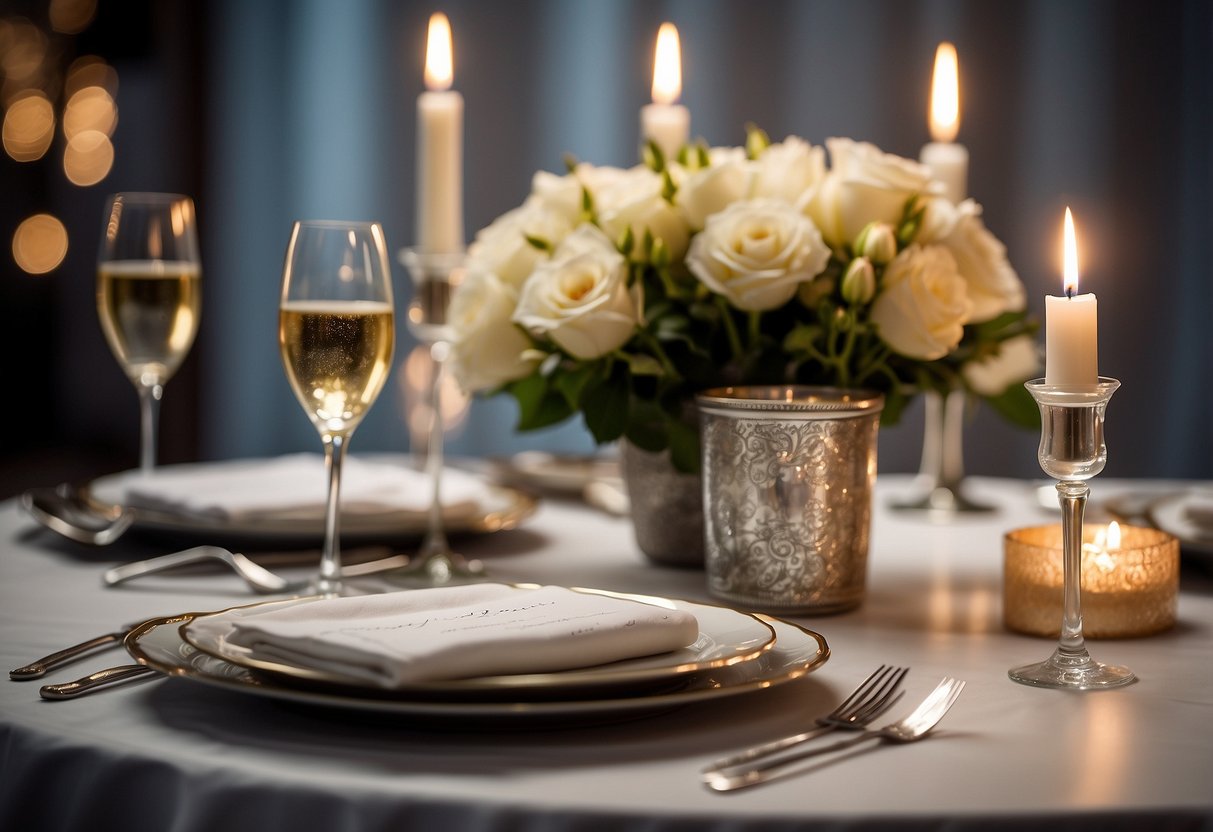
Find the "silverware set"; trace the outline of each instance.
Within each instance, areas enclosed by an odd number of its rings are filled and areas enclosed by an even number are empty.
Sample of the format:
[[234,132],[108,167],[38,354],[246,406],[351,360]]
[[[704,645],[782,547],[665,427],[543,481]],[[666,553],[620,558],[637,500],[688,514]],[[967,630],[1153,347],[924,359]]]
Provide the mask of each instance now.
[[[898,690],[909,669],[882,665],[832,712],[815,720],[816,726],[806,731],[753,747],[715,762],[701,772],[704,784],[713,791],[726,792],[754,786],[797,773],[793,765],[804,760],[845,750],[870,740],[910,743],[923,738],[943,717],[956,701],[965,685],[963,681],[947,677],[907,716],[877,729],[867,728],[873,721],[891,708],[903,696]],[[828,745],[802,748],[812,740],[833,730],[856,731],[859,735]]]
[[[55,652],[19,668],[8,671],[12,681],[30,681],[43,678],[49,672],[99,651],[122,644],[127,634],[143,622],[134,622],[114,631],[97,636]],[[74,698],[105,686],[113,685],[154,674],[154,670],[143,665],[129,664],[104,669],[70,682],[44,685],[38,690],[43,699],[55,700]]]

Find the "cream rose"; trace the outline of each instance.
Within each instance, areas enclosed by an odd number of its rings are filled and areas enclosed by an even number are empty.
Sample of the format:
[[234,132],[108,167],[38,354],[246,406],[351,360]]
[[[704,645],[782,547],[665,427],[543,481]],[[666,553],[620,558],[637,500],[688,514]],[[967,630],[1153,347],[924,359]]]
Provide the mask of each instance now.
[[573,223],[558,213],[549,209],[539,200],[532,197],[518,207],[500,216],[477,234],[468,251],[467,266],[469,271],[492,272],[510,286],[519,287],[539,263],[547,259],[548,253],[528,242],[527,236],[547,241],[555,247],[573,230]]
[[708,217],[724,209],[729,205],[748,196],[751,173],[744,149],[736,147],[712,148],[709,155],[710,163],[708,167],[686,173],[679,183],[674,202],[681,210],[690,227],[697,230],[704,227]]
[[891,261],[885,269],[880,290],[871,307],[871,319],[885,343],[897,353],[914,359],[935,360],[943,357],[956,347],[963,334],[963,325],[972,312],[966,293],[966,284],[951,253],[942,246],[912,244]]
[[597,358],[621,346],[630,339],[641,317],[642,296],[639,282],[629,290],[627,283],[628,269],[625,259],[605,235],[593,225],[582,225],[558,246],[551,259],[539,266],[523,286],[513,319],[535,333],[547,336],[572,356],[583,359]]
[[1024,335],[1008,339],[1000,344],[997,353],[980,361],[970,361],[963,365],[961,372],[969,387],[980,395],[997,396],[1006,391],[1011,385],[1024,382],[1038,374],[1040,367],[1040,356],[1033,336]]
[[531,343],[512,320],[518,296],[517,290],[492,273],[471,271],[467,273],[453,295],[450,303],[448,319],[455,333],[451,343],[451,367],[454,377],[467,392],[490,390],[510,381],[523,377],[533,370],[535,362],[523,358]]
[[595,201],[602,190],[622,179],[626,172],[621,169],[608,166],[597,166],[586,163],[578,163],[572,173],[561,176],[543,171],[537,172],[532,179],[532,196],[546,208],[564,218],[572,228],[582,220],[584,191],[588,191]]
[[594,193],[598,223],[611,240],[619,240],[630,226],[636,242],[643,239],[646,228],[654,237],[662,239],[673,260],[681,259],[686,251],[690,230],[681,212],[662,196],[663,178],[644,165],[629,169]]
[[957,219],[949,233],[940,241],[951,253],[955,259],[960,273],[967,282],[967,294],[974,307],[969,322],[982,322],[990,320],[1005,312],[1023,310],[1026,301],[1024,287],[1008,260],[1005,245],[988,230],[981,219],[981,207],[973,200],[966,200],[956,207]]
[[814,221],[826,242],[835,248],[841,248],[852,241],[870,221],[882,222],[897,226],[902,218],[907,200],[914,195],[939,192],[942,186],[931,178],[929,170],[917,162],[884,152],[871,144],[839,138],[830,138],[826,142],[831,158],[831,169],[816,188],[807,193],[801,204],[803,209]]
[[763,311],[781,306],[795,295],[800,284],[810,280],[825,268],[830,255],[813,223],[788,202],[772,199],[758,199],[734,203],[724,210],[711,216],[704,230],[695,237],[687,257],[687,265],[694,274],[713,291],[726,297],[736,308],[749,311]]
[[824,148],[812,146],[802,139],[792,136],[779,143],[768,146],[752,164],[753,176],[749,193],[750,198],[768,197],[781,199],[794,204],[805,198],[826,176]]

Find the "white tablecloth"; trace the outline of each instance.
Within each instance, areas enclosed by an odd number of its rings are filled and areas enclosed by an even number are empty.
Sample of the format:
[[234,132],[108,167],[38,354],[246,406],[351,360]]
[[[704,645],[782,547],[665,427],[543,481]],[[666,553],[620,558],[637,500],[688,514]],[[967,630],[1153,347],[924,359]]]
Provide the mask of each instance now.
[[[1003,506],[999,512],[939,525],[883,509],[892,494],[907,491],[908,479],[883,476],[878,486],[867,599],[861,609],[844,615],[796,620],[824,634],[833,652],[829,662],[802,681],[621,724],[500,730],[430,724],[279,704],[174,679],[149,681],[67,702],[40,701],[36,682],[0,682],[0,829],[253,830],[576,830],[593,828],[750,830],[904,828],[1017,828],[1027,821],[1050,821],[1073,828],[1213,829],[1213,582],[1200,563],[1185,569],[1176,629],[1148,639],[1089,643],[1096,657],[1129,665],[1141,681],[1118,691],[1078,694],[1035,689],[1010,683],[1006,668],[1048,655],[1052,642],[1010,634],[1001,625],[1001,536],[1010,528],[1050,521],[1051,515],[1035,504],[1030,483],[975,479],[972,494]],[[41,531],[10,502],[0,505],[0,663],[5,670],[125,622],[160,614],[219,608],[251,600],[233,575],[160,576],[121,588],[103,589],[99,577],[104,566],[155,552],[132,537],[105,550],[89,550]],[[881,748],[768,787],[721,795],[703,788],[696,773],[709,761],[742,746],[802,729],[883,661],[910,665],[906,703],[919,700],[944,674],[966,679],[969,686],[936,735],[915,745]],[[707,599],[702,573],[649,566],[632,541],[628,522],[574,503],[547,502],[521,530],[459,541],[464,551],[482,557],[495,577]],[[118,649],[52,674],[46,681],[65,681],[126,658]],[[1137,485],[1096,481],[1096,496]]]

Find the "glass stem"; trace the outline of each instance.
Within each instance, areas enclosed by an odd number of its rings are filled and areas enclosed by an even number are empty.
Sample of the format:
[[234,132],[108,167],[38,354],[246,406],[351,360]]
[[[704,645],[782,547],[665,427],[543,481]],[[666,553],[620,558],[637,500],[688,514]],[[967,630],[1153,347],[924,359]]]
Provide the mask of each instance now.
[[1081,600],[1081,567],[1083,518],[1089,487],[1082,481],[1061,481],[1057,486],[1059,501],[1062,513],[1063,549],[1063,618],[1058,650],[1062,656],[1077,658],[1088,656],[1083,635]]
[[449,545],[445,535],[441,498],[441,478],[444,462],[444,428],[441,397],[445,362],[449,345],[440,341],[432,344],[430,350],[433,367],[431,377],[430,404],[431,419],[426,464],[431,481],[432,489],[429,511],[427,539],[423,548],[425,554],[449,552]]
[[345,451],[346,437],[339,435],[324,435],[325,464],[328,482],[325,517],[325,535],[317,587],[320,593],[326,595],[336,594],[341,589],[341,562],[339,544],[339,499],[341,472]]
[[963,444],[964,421],[967,402],[967,393],[961,389],[956,389],[949,392],[943,400],[942,431],[942,442],[940,468],[940,478],[941,484],[953,491],[957,491],[964,477]]
[[163,394],[163,384],[155,383],[150,385],[140,384],[138,388],[140,403],[141,430],[140,467],[142,473],[151,474],[156,466],[156,454],[158,435],[159,404]]

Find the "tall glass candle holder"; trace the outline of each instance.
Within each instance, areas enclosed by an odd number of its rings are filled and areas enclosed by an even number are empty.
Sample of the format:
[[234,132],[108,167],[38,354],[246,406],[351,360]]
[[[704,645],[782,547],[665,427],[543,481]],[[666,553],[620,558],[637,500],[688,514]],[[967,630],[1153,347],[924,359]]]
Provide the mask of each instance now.
[[935,391],[925,391],[924,396],[924,440],[919,474],[916,480],[917,492],[911,496],[893,502],[890,507],[903,511],[927,511],[936,519],[944,519],[956,515],[994,511],[994,507],[972,499],[964,493],[963,431],[968,395],[964,389],[956,388],[944,395]]
[[1133,682],[1136,676],[1127,667],[1103,664],[1092,659],[1086,648],[1083,633],[1081,602],[1081,557],[1083,538],[1083,517],[1089,490],[1086,481],[1103,471],[1107,456],[1104,438],[1105,407],[1120,383],[1113,378],[1100,377],[1098,384],[1087,387],[1050,386],[1041,378],[1024,384],[1038,404],[1043,418],[1038,460],[1043,471],[1058,481],[1057,488],[1062,514],[1063,548],[1063,618],[1059,643],[1051,657],[1044,661],[1011,669],[1008,676],[1016,682],[1035,686],[1077,690],[1113,688]]
[[450,298],[462,275],[464,258],[462,253],[434,253],[405,248],[400,257],[412,277],[414,293],[408,309],[408,325],[411,332],[428,347],[433,366],[426,404],[430,418],[425,466],[432,487],[426,534],[417,553],[406,566],[385,575],[389,580],[414,586],[439,585],[484,579],[484,568],[480,561],[466,559],[451,548],[446,535],[441,498],[441,480],[444,463],[444,429],[441,401],[445,362],[450,352],[451,329],[447,318]]

